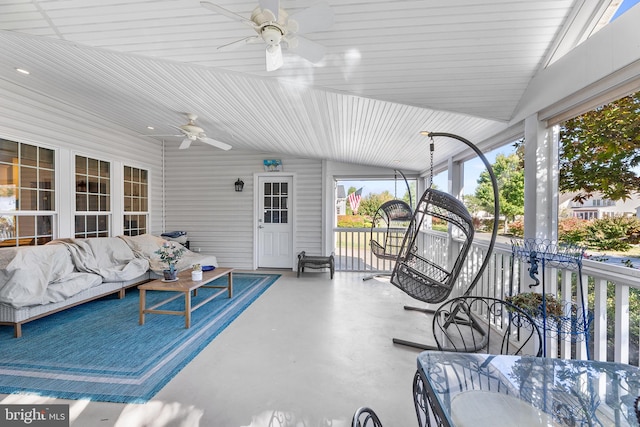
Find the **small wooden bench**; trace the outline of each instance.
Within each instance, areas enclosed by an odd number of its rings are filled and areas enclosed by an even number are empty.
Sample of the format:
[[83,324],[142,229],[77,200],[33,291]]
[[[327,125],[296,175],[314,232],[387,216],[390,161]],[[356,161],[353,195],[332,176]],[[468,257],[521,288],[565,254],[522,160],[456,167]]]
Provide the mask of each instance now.
[[298,278],[302,270],[303,273],[305,267],[314,268],[330,268],[330,278],[333,279],[334,271],[334,254],[327,256],[307,256],[304,250],[298,254],[297,275]]

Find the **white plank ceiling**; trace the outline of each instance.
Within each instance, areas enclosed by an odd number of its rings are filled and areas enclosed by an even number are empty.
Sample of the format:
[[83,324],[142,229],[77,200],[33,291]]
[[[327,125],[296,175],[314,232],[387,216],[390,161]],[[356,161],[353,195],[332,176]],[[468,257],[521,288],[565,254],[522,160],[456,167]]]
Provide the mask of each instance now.
[[[328,48],[324,59],[315,65],[284,50],[284,66],[275,72],[265,72],[264,44],[249,44],[232,51],[218,51],[216,47],[255,34],[250,27],[200,6],[199,0],[0,0],[0,84],[7,81],[75,106],[139,134],[175,134],[170,125],[186,124],[185,112],[198,114],[198,123],[209,136],[231,144],[236,149],[289,154],[305,158],[319,158],[410,170],[426,170],[429,150],[420,130],[457,133],[477,143],[505,130],[528,84],[556,48],[576,7],[601,9],[604,2],[572,0],[411,0],[329,0],[336,19],[331,29],[307,34],[308,38]],[[249,17],[258,1],[212,0],[237,14]],[[281,0],[280,4],[290,15],[314,4],[316,0]],[[441,159],[462,148],[454,144],[437,147],[436,158]],[[32,72],[27,76],[15,72],[16,66]],[[171,143],[179,144],[181,138],[168,138]]]

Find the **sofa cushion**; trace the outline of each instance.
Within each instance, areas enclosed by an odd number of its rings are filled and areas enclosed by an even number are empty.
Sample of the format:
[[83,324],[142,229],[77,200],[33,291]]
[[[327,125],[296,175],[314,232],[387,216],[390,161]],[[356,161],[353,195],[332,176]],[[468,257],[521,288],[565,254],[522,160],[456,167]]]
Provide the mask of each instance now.
[[[125,241],[137,256],[147,259],[149,262],[149,268],[158,275],[161,275],[163,270],[168,267],[160,260],[160,256],[156,252],[166,241],[165,239],[149,234],[134,236],[117,236]],[[211,255],[204,255],[190,251],[177,242],[170,242],[180,248],[186,249],[183,256],[176,265],[177,271],[182,271],[191,268],[193,264],[210,265],[217,266],[217,260],[215,256]]]

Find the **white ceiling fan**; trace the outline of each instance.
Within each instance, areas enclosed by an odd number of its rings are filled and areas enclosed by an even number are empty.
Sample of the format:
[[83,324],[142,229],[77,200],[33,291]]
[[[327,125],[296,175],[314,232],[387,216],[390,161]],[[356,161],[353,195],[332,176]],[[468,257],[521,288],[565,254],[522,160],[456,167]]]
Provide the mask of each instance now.
[[197,119],[197,115],[191,113],[187,113],[188,123],[180,126],[169,125],[172,127],[180,131],[182,134],[174,135],[152,135],[158,137],[167,136],[184,137],[178,149],[185,149],[189,148],[192,142],[197,140],[221,149],[226,151],[232,148],[229,144],[207,137],[203,129],[195,124],[195,120]]
[[203,7],[245,24],[254,29],[257,35],[244,38],[234,42],[218,47],[219,50],[230,50],[249,43],[266,43],[266,71],[272,71],[277,70],[283,65],[282,44],[290,51],[314,63],[319,62],[325,55],[325,47],[300,35],[329,29],[334,23],[334,13],[326,2],[321,2],[290,16],[284,10],[280,9],[279,0],[260,0],[258,5],[253,11],[249,19],[207,1],[200,2]]

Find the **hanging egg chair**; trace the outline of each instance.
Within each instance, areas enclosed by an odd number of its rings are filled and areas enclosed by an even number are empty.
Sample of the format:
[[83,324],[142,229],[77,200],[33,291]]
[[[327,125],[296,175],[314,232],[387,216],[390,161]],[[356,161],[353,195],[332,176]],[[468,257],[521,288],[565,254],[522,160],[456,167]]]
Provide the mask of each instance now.
[[438,303],[444,301],[450,294],[464,265],[464,261],[473,241],[474,230],[471,216],[465,207],[459,200],[447,193],[430,188],[425,191],[418,203],[408,229],[417,230],[423,229],[426,221],[448,228],[452,227],[453,234],[462,239],[462,243],[458,245],[458,249],[450,266],[441,264],[435,257],[430,257],[429,253],[436,255],[434,250],[420,251],[419,233],[409,233],[404,241],[392,274],[391,282],[413,298],[429,303]]
[[[474,150],[484,164],[489,174],[493,189],[494,203],[494,217],[492,234],[485,256],[471,281],[462,294],[464,296],[470,295],[490,261],[497,235],[499,212],[498,186],[493,170],[482,152],[471,142],[457,135],[446,133],[421,133],[431,137],[431,173],[429,186],[420,199],[413,214],[409,228],[413,233],[406,233],[391,276],[391,283],[415,299],[431,304],[440,303],[448,299],[457,283],[459,275],[465,264],[474,236],[474,229],[471,215],[461,201],[452,195],[432,188],[434,137],[449,137],[464,143]],[[421,231],[436,225],[448,231],[446,240],[439,247],[436,240],[429,241]],[[439,349],[431,346],[393,338],[394,343],[425,349]],[[405,309],[419,311],[433,314],[433,310],[405,306]],[[455,310],[450,320],[454,319],[459,310]],[[472,327],[481,327],[472,320]]]
[[[400,252],[405,235],[411,221],[413,213],[409,204],[401,200],[391,200],[382,204],[375,213],[372,220],[371,237],[370,243],[373,254],[378,258],[389,260],[395,260]],[[383,227],[382,239],[378,240],[374,239],[374,235],[380,236],[375,230]]]
[[[394,169],[396,185],[394,192],[396,199],[385,202],[379,207],[373,217],[370,235],[370,244],[372,252],[377,258],[387,260],[395,260],[399,254],[404,239],[413,215],[412,207],[413,201],[410,186],[406,177],[402,171]],[[403,179],[407,189],[409,204],[403,200],[397,199],[397,174],[400,174]],[[379,231],[381,228],[385,230],[381,234]]]

